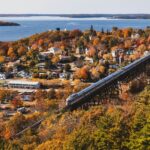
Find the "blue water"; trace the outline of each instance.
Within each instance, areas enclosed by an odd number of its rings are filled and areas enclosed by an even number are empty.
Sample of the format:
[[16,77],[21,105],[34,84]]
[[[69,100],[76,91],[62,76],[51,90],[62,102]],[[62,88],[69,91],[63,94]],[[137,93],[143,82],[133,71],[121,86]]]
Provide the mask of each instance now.
[[99,19],[92,20],[88,20],[84,19],[84,20],[79,19],[72,20],[74,19],[58,20],[37,20],[27,19],[27,18],[23,20],[16,19],[18,20],[13,19],[15,20],[11,19],[12,20],[7,19],[7,21],[10,21],[15,22],[21,24],[21,26],[11,27],[0,27],[0,41],[12,41],[27,37],[33,34],[42,32],[50,30],[55,29],[58,27],[62,28],[60,29],[64,29],[66,28],[67,30],[78,29],[82,30],[89,29],[92,24],[96,30],[101,30],[102,28],[111,30],[113,26],[116,26],[120,28],[130,27],[137,28],[145,28],[148,26],[150,26],[150,20],[97,20]]

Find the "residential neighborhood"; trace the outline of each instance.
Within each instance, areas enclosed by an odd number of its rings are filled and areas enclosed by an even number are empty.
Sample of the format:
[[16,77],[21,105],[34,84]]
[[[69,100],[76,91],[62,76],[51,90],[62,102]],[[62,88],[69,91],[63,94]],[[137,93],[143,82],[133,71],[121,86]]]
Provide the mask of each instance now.
[[[79,80],[80,82],[88,85],[101,79],[105,77],[114,72],[120,68],[127,65],[135,60],[148,54],[150,49],[150,37],[146,34],[150,31],[148,27],[145,30],[128,28],[124,29],[119,29],[115,27],[111,30],[113,32],[95,31],[91,25],[91,29],[83,32],[79,30],[67,31],[68,30],[62,31],[58,30],[54,31],[50,31],[29,37],[29,38],[10,43],[2,43],[0,49],[0,53],[3,53],[0,57],[1,66],[0,71],[1,88],[7,89],[20,92],[21,89],[27,89],[32,91],[29,95],[34,95],[36,91],[41,90],[48,90],[52,87],[47,83],[56,80],[60,80],[59,85],[56,83],[54,90],[57,90],[57,87],[62,86],[63,88],[63,82],[67,82],[68,84],[73,85],[75,80]],[[50,38],[46,40],[47,37],[51,37]]]

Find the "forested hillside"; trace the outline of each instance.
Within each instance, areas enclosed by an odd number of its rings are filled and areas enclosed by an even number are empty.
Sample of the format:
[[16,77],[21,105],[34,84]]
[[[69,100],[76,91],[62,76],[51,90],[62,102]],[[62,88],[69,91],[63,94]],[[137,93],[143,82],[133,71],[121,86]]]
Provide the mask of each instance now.
[[[91,108],[88,110],[78,110],[71,112],[67,112],[59,116],[52,112],[42,123],[39,127],[31,131],[31,129],[18,138],[12,139],[8,138],[9,129],[15,130],[22,126],[24,122],[28,121],[32,118],[25,118],[23,115],[19,114],[6,123],[4,128],[2,122],[0,127],[1,137],[0,147],[3,149],[34,150],[32,149],[41,150],[86,150],[94,150],[98,149],[101,150],[108,149],[115,150],[113,149],[126,150],[148,150],[150,146],[150,86],[148,86],[144,89],[145,90],[137,95],[132,96],[131,100],[121,102],[117,105],[111,104],[105,104]],[[34,116],[36,118],[38,114]]]

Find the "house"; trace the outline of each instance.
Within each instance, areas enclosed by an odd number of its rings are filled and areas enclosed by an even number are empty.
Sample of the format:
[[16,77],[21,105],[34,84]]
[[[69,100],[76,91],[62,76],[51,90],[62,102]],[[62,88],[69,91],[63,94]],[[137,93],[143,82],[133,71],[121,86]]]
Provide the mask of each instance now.
[[133,50],[127,50],[126,53],[126,55],[132,55],[133,54]]
[[116,51],[112,51],[111,53],[113,58],[117,57],[117,52]]
[[118,69],[119,66],[116,64],[110,64],[109,67],[111,69]]
[[52,48],[48,49],[48,53],[49,52],[55,55],[59,55],[62,54],[62,50],[58,48],[54,47],[50,47]]
[[38,67],[39,70],[44,70],[46,66],[45,63],[40,63],[35,66]]
[[122,64],[122,63],[124,60],[124,56],[122,55],[120,55],[118,59],[118,63],[121,64]]
[[7,83],[6,80],[1,79],[0,82],[0,87],[7,87]]
[[71,60],[71,56],[68,56],[60,55],[60,63],[70,62]]
[[85,50],[85,54],[88,55],[89,49],[87,47]]
[[5,57],[5,62],[10,62],[11,58],[10,60],[10,57]]
[[39,53],[42,55],[38,55],[40,56],[38,58],[40,62],[45,62],[46,58],[46,55],[43,51],[42,53],[44,54]]
[[76,71],[77,69],[76,65],[74,64],[76,63],[70,63],[71,69],[72,71]]
[[40,83],[39,82],[35,82],[22,80],[9,80],[7,83],[9,88],[15,88],[30,89],[39,89],[40,87]]
[[78,48],[80,47],[76,48],[76,54],[85,54],[85,50],[82,48]]
[[49,51],[44,52],[40,52],[41,57],[39,58],[45,59],[43,58],[42,57],[42,56],[45,57],[49,56],[50,54],[57,55],[61,55],[62,54],[62,50],[58,48],[52,47],[47,50]]
[[99,60],[99,62],[101,65],[105,64],[106,61],[102,58]]
[[7,63],[7,67],[13,67],[11,68],[15,67],[15,66],[20,64],[20,60],[18,60],[14,62],[9,62]]
[[87,57],[86,56],[84,60],[89,63],[93,64],[94,62],[93,58]]
[[42,60],[40,59],[45,60],[45,57],[47,57],[52,53],[49,51],[45,51],[47,52],[40,52],[40,55],[39,60]]
[[55,78],[53,79],[59,78],[59,76],[60,72],[58,71],[53,71],[47,76],[50,78]]
[[144,54],[144,56],[146,56],[150,54],[150,52],[149,51],[145,51]]
[[18,112],[24,114],[28,112],[28,109],[24,107],[20,107],[22,108],[18,108],[17,111]]
[[71,74],[67,72],[63,72],[65,73],[60,73],[59,76],[61,79],[69,79]]
[[6,78],[6,74],[2,73],[0,73],[0,80],[5,80]]
[[33,92],[24,92],[20,94],[22,100],[25,101],[29,101],[33,99]]
[[13,74],[17,74],[18,72],[18,67],[14,66],[16,67],[13,67],[13,71],[12,72]]
[[137,33],[133,34],[131,36],[132,39],[139,39],[140,37],[141,36]]
[[19,72],[18,71],[17,76],[24,78],[28,78],[32,76],[28,73],[22,70],[22,71]]

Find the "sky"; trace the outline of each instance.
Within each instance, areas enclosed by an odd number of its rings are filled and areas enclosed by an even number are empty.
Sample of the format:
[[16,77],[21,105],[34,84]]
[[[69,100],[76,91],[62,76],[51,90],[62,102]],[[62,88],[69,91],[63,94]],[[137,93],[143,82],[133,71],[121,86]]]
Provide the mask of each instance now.
[[81,14],[79,13],[86,14],[91,14],[100,13],[98,14],[104,13],[108,14],[109,13],[119,13],[123,14],[128,13],[146,13],[150,14],[150,0],[0,0],[0,14],[18,14],[37,13],[41,14],[39,13],[46,14],[44,13],[53,14]]

